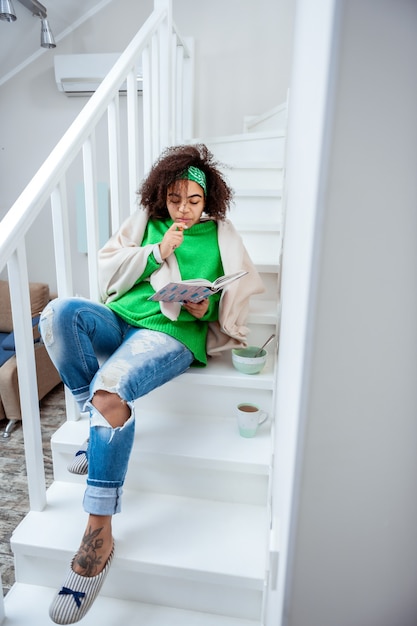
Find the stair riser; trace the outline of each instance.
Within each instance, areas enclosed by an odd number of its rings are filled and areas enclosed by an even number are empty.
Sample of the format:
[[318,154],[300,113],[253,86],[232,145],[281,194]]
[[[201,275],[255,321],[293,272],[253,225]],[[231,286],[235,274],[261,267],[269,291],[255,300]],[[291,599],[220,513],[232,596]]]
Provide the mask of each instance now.
[[260,162],[271,161],[278,164],[280,168],[284,165],[284,157],[285,137],[264,137],[260,138],[256,137],[248,137],[244,139],[238,139],[213,142],[207,141],[208,148],[213,152],[217,159],[225,163],[252,162]]
[[[281,234],[278,232],[247,232],[241,230],[240,233],[246,248],[255,265],[268,264],[272,264],[278,266],[280,261],[280,248]],[[262,241],[263,246],[259,245]]]
[[[268,224],[272,228],[276,229],[281,227],[282,223],[281,206],[282,200],[279,195],[270,197],[239,196],[236,196],[234,204],[230,210],[229,217],[239,232],[242,224],[252,224],[255,228],[260,224]],[[262,245],[267,248],[271,246],[270,242],[266,242]]]
[[268,480],[266,476],[231,472],[223,472],[193,467],[191,470],[184,467],[173,468],[171,464],[158,463],[157,461],[143,462],[137,462],[133,461],[130,465],[126,482],[126,486],[132,489],[140,489],[160,493],[167,493],[175,495],[246,504],[267,505]]
[[[176,465],[174,459],[137,458],[133,449],[125,484],[126,488],[137,490],[228,502],[258,505],[267,505],[268,481],[268,476],[242,472],[214,470],[209,467],[205,468]],[[80,484],[85,484],[85,477],[71,474],[67,470],[68,464],[73,457],[71,453],[53,452],[54,476],[55,480],[74,482]]]
[[[277,274],[273,273],[265,272],[260,272],[261,277],[265,290],[262,294],[259,294],[253,298],[252,302],[257,303],[263,300],[268,300],[272,301],[277,302],[278,298],[278,287]],[[276,309],[274,308],[274,314]]]
[[[275,324],[256,325],[248,324],[249,331],[247,340],[249,345],[261,346],[272,333],[276,332],[276,328]],[[268,355],[268,359],[272,360],[275,352],[276,344],[276,340],[273,340],[266,348]]]
[[[234,416],[236,404],[243,402],[252,402],[271,413],[272,405],[272,390],[250,388],[249,384],[257,382],[257,375],[247,377],[247,387],[236,390],[226,386],[215,389],[203,387],[195,383],[191,385],[187,382],[187,375],[181,379],[176,382],[177,386],[173,393],[173,383],[169,383],[155,390],[147,396],[140,399],[137,404],[137,412],[151,410],[156,405],[160,413],[173,414],[178,413],[185,416],[196,417],[215,415]],[[187,403],[184,403],[184,393],[187,397]]]
[[249,168],[234,166],[230,169],[224,170],[225,177],[235,191],[246,189],[250,189],[273,190],[282,187],[283,171],[281,168]]
[[[247,619],[259,619],[262,606],[262,589],[239,587],[220,579],[216,582],[198,581],[199,573],[194,577],[190,571],[186,577],[158,575],[150,571],[139,572],[124,568],[114,563],[101,590],[101,595],[121,599],[218,614]],[[22,555],[16,553],[16,582],[32,584],[57,588],[61,583],[72,554],[57,554],[57,558]]]

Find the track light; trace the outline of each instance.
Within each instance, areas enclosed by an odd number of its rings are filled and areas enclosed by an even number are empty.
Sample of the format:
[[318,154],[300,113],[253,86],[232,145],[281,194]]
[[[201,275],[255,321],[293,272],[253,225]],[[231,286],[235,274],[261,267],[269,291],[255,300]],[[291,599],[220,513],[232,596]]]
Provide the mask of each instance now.
[[13,5],[11,0],[0,0],[0,20],[6,21],[8,22],[12,22],[16,20],[16,17]]
[[[41,21],[41,47],[49,49],[57,47],[47,18],[47,8],[37,0],[20,0],[18,1],[30,11],[34,17],[39,17]],[[12,0],[0,0],[0,20],[11,22],[16,20],[16,16],[13,8]]]
[[41,19],[41,47],[46,48],[56,48],[55,40],[49,25],[48,19],[46,17]]

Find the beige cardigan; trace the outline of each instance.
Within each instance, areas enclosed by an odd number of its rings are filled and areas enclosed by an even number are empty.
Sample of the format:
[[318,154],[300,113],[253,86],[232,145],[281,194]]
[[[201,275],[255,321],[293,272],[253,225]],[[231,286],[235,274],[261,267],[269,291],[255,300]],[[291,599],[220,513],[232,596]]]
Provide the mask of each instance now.
[[[264,292],[264,286],[242,242],[241,238],[229,220],[218,221],[218,242],[225,275],[242,270],[248,271],[247,275],[231,284],[222,292],[219,308],[219,321],[210,323],[207,341],[207,353],[211,356],[223,350],[247,345],[246,337],[248,330],[246,325],[250,296]],[[133,286],[146,267],[147,259],[153,249],[153,245],[140,246],[148,219],[147,214],[142,210],[138,210],[127,219],[99,252],[99,288],[102,301],[108,303],[125,293]],[[150,277],[150,281],[155,290],[162,288],[167,282],[182,280],[175,255],[171,254],[164,262]],[[181,305],[177,303],[164,303],[160,303],[162,313],[172,320],[176,320],[179,314]]]

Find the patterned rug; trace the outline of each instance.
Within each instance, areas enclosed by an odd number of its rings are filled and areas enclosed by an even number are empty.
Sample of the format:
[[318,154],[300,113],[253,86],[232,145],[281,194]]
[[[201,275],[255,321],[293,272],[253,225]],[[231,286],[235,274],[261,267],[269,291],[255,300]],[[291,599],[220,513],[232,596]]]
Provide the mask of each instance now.
[[[0,569],[3,587],[3,596],[7,593],[14,583],[14,569],[13,556],[10,546],[10,538],[13,531],[27,513],[29,509],[29,504],[22,428],[20,423],[14,428],[9,438],[3,438],[3,433],[7,424],[7,420],[0,420]],[[46,482],[48,487],[53,480],[52,457],[50,446],[50,440],[52,435],[66,419],[64,393],[63,385],[61,384],[54,388],[40,403],[41,425]]]

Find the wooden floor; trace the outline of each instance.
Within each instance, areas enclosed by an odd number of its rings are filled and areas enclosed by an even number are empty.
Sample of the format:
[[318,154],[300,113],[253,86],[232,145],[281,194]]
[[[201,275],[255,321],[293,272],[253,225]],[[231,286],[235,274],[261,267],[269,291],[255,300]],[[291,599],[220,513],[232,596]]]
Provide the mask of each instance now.
[[[0,423],[0,568],[3,586],[3,595],[7,594],[14,582],[14,574],[13,555],[10,548],[10,538],[13,531],[29,510],[29,505],[22,428],[20,422],[13,430],[10,437],[6,439],[2,437],[8,421],[3,419]],[[50,447],[50,440],[52,435],[65,420],[65,407],[63,386],[61,383],[43,399],[40,406],[44,461],[47,487],[52,483],[52,457]]]

